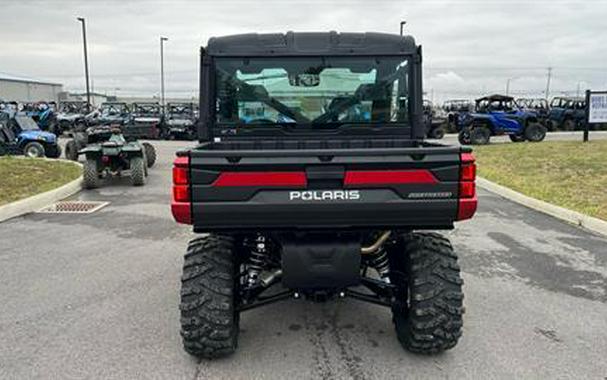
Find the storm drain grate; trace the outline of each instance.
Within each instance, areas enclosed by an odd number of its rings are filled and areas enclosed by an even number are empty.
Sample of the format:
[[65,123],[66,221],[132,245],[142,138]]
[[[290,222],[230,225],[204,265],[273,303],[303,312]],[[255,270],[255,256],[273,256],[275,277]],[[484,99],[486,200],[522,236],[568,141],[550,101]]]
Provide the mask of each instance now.
[[109,202],[93,201],[60,201],[37,212],[40,213],[49,213],[72,214],[86,214],[95,212],[109,204]]

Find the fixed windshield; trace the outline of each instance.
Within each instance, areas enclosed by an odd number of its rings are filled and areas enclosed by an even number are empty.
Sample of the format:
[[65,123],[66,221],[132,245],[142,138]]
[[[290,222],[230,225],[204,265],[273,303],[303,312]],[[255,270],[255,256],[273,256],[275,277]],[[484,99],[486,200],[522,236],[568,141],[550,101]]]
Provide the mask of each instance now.
[[222,124],[300,124],[318,126],[340,124],[408,124],[408,108],[409,68],[407,60],[400,57],[294,57],[290,58],[216,58],[216,122]]
[[128,112],[128,110],[125,104],[114,104],[106,103],[101,105],[101,114],[103,115],[112,116],[117,115],[121,115]]
[[169,104],[168,107],[168,112],[171,117],[176,118],[187,118],[192,116],[193,112],[193,106],[190,104]]
[[14,120],[20,129],[25,131],[26,130],[39,130],[39,128],[35,121],[30,117],[26,116],[15,116]]
[[477,103],[477,110],[482,112],[486,111],[497,112],[511,112],[517,110],[519,107],[517,103],[513,100],[503,100],[487,99],[483,99]]
[[160,105],[155,103],[151,104],[137,104],[133,107],[135,107],[134,111],[136,114],[143,115],[156,115],[160,114]]

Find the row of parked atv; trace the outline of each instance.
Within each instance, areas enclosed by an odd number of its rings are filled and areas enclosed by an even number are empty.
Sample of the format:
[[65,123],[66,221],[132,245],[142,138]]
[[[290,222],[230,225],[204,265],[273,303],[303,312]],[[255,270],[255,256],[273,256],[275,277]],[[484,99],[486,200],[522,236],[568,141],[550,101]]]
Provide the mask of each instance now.
[[585,121],[585,99],[576,98],[554,97],[550,104],[544,99],[515,99],[509,96],[499,95],[491,95],[474,100],[474,104],[464,100],[453,100],[444,103],[443,109],[447,116],[447,121],[458,133],[460,144],[487,144],[492,136],[508,135],[512,142],[528,141],[537,142],[544,140],[547,131],[565,130],[569,131],[583,129]]
[[193,103],[168,103],[164,110],[158,102],[128,104],[123,102],[104,102],[99,108],[92,110],[84,101],[66,101],[58,105],[53,102],[42,102],[26,104],[19,104],[15,102],[8,102],[0,103],[0,111],[17,113],[31,117],[41,129],[59,136],[63,134],[71,135],[76,131],[81,131],[88,127],[100,125],[118,125],[124,130],[128,130],[128,134],[139,138],[152,139],[180,139],[193,140],[196,135],[195,127],[198,119],[198,111]]
[[[157,155],[154,146],[147,142],[139,142],[136,136],[124,134],[121,125],[96,125],[88,127],[84,127],[73,131],[72,137],[65,146],[65,157],[71,160],[78,161],[80,156],[84,157],[83,179],[85,187],[89,189],[96,188],[101,185],[104,178],[114,176],[130,175],[132,185],[137,186],[144,185],[149,170],[155,163]],[[36,122],[24,112],[20,111],[16,113],[0,112],[0,156],[11,155],[23,155],[34,158],[38,157],[59,158],[62,152],[56,135],[50,132],[41,130]]]

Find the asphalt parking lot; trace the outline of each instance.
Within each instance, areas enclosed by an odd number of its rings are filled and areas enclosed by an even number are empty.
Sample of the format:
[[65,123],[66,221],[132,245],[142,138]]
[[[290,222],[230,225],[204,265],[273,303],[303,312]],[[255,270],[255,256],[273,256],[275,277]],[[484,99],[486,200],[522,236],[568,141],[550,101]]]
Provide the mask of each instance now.
[[215,361],[201,361],[190,357],[180,348],[178,300],[182,256],[191,233],[188,227],[174,224],[169,209],[170,169],[175,150],[187,142],[155,142],[160,158],[145,187],[130,187],[128,178],[117,180],[98,190],[81,192],[76,198],[111,201],[108,206],[90,215],[33,214],[0,223],[0,378],[73,378],[282,379],[341,378],[364,379],[387,378],[607,378],[607,240],[480,190],[480,209],[476,217],[448,233],[459,253],[464,274],[466,315],[463,337],[456,348],[436,357],[424,357],[404,352],[394,336],[389,310],[349,299],[320,305],[297,299],[246,312],[241,319],[240,348],[234,356]]

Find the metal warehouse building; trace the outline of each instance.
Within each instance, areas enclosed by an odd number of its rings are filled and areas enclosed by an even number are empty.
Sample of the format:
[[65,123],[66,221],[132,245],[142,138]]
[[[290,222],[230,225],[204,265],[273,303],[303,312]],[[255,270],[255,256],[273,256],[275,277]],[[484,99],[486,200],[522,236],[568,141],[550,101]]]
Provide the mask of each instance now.
[[27,102],[44,101],[53,101],[57,102],[59,97],[59,93],[62,92],[62,84],[54,83],[36,79],[0,72],[0,100],[9,101]]

